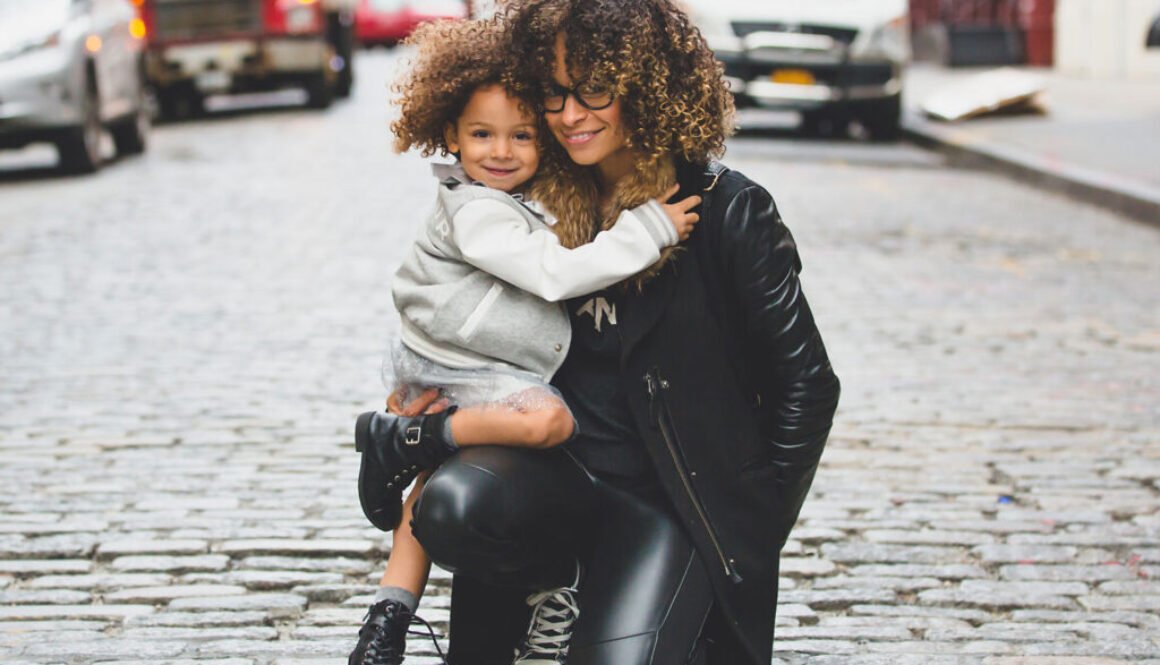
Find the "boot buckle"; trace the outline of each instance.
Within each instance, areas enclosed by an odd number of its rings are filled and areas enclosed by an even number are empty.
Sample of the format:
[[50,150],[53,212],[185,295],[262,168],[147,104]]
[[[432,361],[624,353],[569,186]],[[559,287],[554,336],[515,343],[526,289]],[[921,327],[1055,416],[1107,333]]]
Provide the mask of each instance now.
[[416,425],[406,428],[404,435],[404,443],[411,446],[418,445],[420,442],[422,430],[420,426]]

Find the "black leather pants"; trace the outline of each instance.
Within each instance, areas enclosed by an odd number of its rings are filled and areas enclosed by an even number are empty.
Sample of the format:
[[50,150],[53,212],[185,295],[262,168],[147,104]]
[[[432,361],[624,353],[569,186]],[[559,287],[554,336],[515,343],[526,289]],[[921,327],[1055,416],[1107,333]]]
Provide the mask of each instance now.
[[562,586],[572,582],[577,559],[584,565],[579,597],[580,616],[574,628],[568,665],[679,665],[693,661],[699,635],[712,604],[712,593],[705,569],[658,486],[620,488],[590,475],[564,450],[536,451],[496,447],[465,448],[430,477],[414,511],[414,533],[436,563],[455,572],[451,615],[451,665],[510,665],[513,647],[527,626],[528,612],[521,599],[531,591]]

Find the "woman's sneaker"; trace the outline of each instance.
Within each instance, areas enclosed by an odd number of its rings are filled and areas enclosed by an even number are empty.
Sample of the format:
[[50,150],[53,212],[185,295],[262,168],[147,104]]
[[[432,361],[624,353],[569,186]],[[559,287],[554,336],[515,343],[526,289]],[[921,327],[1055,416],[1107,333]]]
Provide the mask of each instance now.
[[363,626],[359,632],[359,642],[348,658],[348,665],[401,665],[404,659],[406,634],[413,615],[404,603],[392,600],[385,600],[370,606]]
[[579,578],[577,573],[577,578],[571,586],[548,590],[530,595],[525,602],[532,607],[532,614],[527,634],[515,652],[514,665],[556,665],[565,663],[568,652],[574,624],[579,615],[577,601]]

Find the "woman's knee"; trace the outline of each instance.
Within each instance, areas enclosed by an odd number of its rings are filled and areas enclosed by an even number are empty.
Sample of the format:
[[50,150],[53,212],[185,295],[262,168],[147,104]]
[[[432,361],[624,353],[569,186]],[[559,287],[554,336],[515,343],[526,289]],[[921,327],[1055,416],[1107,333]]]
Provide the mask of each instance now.
[[446,568],[456,569],[462,559],[483,554],[483,550],[494,548],[505,517],[499,509],[505,503],[502,499],[503,484],[487,467],[487,456],[481,448],[471,448],[454,456],[430,476],[415,505],[412,526],[413,533],[432,559]]

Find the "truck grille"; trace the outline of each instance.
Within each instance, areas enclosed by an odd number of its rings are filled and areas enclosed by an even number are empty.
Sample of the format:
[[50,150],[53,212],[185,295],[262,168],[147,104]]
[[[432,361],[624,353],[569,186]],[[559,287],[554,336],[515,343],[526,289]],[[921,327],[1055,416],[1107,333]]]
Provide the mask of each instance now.
[[852,43],[858,34],[857,30],[805,24],[793,24],[777,22],[743,22],[739,21],[731,23],[736,36],[743,37],[756,32],[792,33],[829,36],[837,42],[843,44],[848,45]]
[[211,37],[221,35],[260,31],[262,26],[261,2],[257,0],[157,0],[155,4],[154,33],[159,39],[185,39]]

